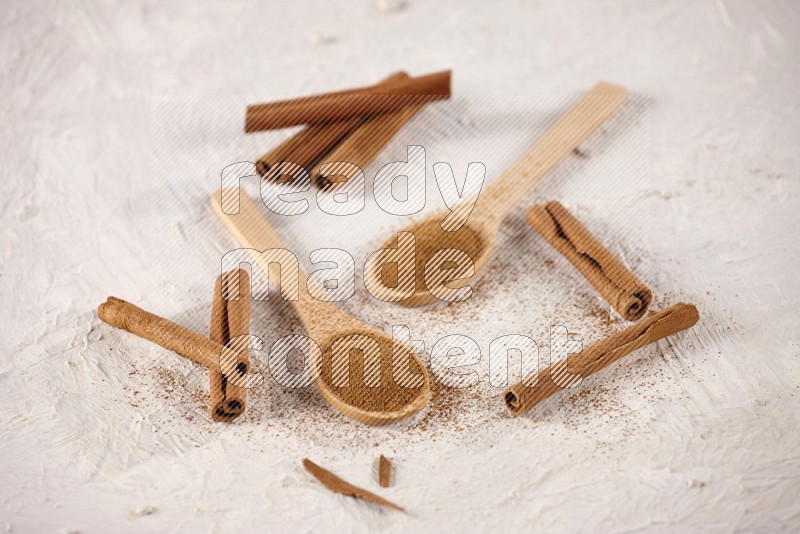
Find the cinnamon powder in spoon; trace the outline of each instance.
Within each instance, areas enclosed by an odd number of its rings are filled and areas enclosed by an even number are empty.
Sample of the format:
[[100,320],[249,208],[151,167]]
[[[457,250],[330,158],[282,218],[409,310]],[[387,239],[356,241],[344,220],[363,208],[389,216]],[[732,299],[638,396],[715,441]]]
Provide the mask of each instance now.
[[[374,412],[391,412],[401,410],[420,395],[423,382],[423,371],[408,347],[400,343],[394,344],[390,338],[364,332],[354,332],[353,334],[341,337],[336,340],[323,351],[321,377],[333,392],[347,404],[363,410]],[[393,372],[393,345],[396,352],[397,370]]]
[[[440,249],[456,249],[465,252],[474,262],[485,248],[482,237],[470,227],[468,223],[464,225],[456,231],[445,231],[440,225],[439,220],[427,220],[409,230],[415,235],[415,266],[416,270],[415,283],[415,292],[423,292],[427,291],[425,279],[425,267],[427,263]],[[381,278],[385,286],[395,289],[399,285],[397,264],[389,263],[383,267]],[[456,262],[455,261],[442,264],[443,269],[454,267]]]

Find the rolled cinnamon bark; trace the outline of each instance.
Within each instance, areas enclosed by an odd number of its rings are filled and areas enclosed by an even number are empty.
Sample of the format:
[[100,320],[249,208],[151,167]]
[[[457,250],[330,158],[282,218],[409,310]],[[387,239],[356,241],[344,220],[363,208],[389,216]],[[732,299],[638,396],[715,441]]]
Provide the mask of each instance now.
[[350,92],[337,92],[270,103],[248,106],[245,121],[245,132],[249,132],[281,128],[302,124],[318,124],[395,111],[411,105],[449,98],[451,74],[449,70],[396,82],[390,85],[366,87]]
[[[209,366],[209,380],[210,408],[212,420],[217,421],[229,421],[235,418],[235,410],[226,411],[225,406],[227,390],[227,377],[222,373],[220,364]],[[216,279],[213,294],[209,338],[222,345],[227,345],[229,338],[226,303],[223,296],[224,274],[220,274]]]
[[[221,274],[216,280],[213,299],[210,335],[212,340],[227,346],[232,338],[249,333],[249,318],[250,300],[249,275],[243,269]],[[246,388],[239,387],[230,381],[227,374],[223,373],[219,363],[209,368],[209,375],[211,406],[211,416],[214,421],[229,422],[244,413],[246,405]],[[232,279],[238,275],[238,300],[227,300]],[[244,362],[247,358],[247,350],[241,350],[234,349]]]
[[[561,390],[569,375],[578,376],[585,378],[638,349],[653,342],[693,326],[700,319],[695,305],[678,303],[597,343],[546,368],[506,390],[503,397],[507,408],[515,416],[523,415],[544,400]],[[558,379],[562,385],[558,385],[554,379]]]
[[[310,172],[313,165],[327,154],[340,142],[356,131],[364,121],[364,117],[357,117],[346,120],[319,124],[310,126],[299,132],[265,154],[258,159],[255,164],[259,173],[269,181],[278,181],[280,177],[274,174],[269,174],[269,170],[278,163],[285,161],[290,161],[304,168]],[[391,75],[380,82],[375,87],[384,86],[411,78],[406,73],[401,71]],[[358,94],[359,90],[343,91],[342,94]]]
[[556,201],[550,201],[545,206],[535,205],[528,211],[527,218],[529,224],[550,244],[575,266],[587,280],[620,315],[627,320],[634,321],[642,317],[647,309],[652,299],[652,294],[649,288],[643,283],[589,232],[563,205]]
[[272,167],[278,163],[285,161],[295,163],[310,172],[311,167],[351,132],[355,130],[362,122],[361,116],[342,121],[338,121],[309,126],[286,140],[259,158],[255,164],[260,175],[272,182],[278,182],[280,178],[276,173],[268,173]]
[[241,380],[245,380],[248,370],[248,365],[239,354],[219,343],[142,309],[130,303],[115,297],[108,297],[107,301],[99,306],[98,315],[103,321],[111,325],[128,331],[138,336],[149,340],[184,357],[207,368],[219,368],[222,361],[222,371],[231,375],[235,372]]
[[[230,348],[239,356],[236,362],[237,368],[247,370],[249,366],[249,343],[246,337],[239,336],[249,336],[251,295],[249,274],[245,271],[238,269],[228,274],[225,287],[227,303],[227,313]],[[244,380],[234,378],[235,385],[229,382],[229,386],[243,390],[245,385]],[[233,299],[232,295],[238,295],[238,299]]]
[[[324,158],[329,162],[341,162],[352,163],[363,169],[394,136],[400,129],[425,107],[426,103],[422,102],[397,111],[373,116],[362,123]],[[352,176],[343,171],[338,173],[329,171],[324,174],[316,170],[312,175],[312,182],[320,188],[328,186],[337,182],[348,181]],[[332,177],[339,177],[334,181]]]

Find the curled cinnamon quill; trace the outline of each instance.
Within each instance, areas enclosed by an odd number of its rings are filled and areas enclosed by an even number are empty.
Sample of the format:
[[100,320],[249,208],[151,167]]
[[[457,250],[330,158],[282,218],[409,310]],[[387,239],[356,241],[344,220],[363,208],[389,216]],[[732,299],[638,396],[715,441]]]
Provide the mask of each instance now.
[[373,493],[353,485],[345,481],[333,473],[321,467],[308,459],[303,459],[303,465],[306,470],[332,492],[354,497],[385,506],[396,510],[405,511],[402,507]]
[[397,111],[406,107],[428,102],[450,98],[451,90],[451,72],[448,70],[401,80],[390,84],[384,84],[347,91],[340,91],[276,102],[251,105],[246,109],[245,124],[245,133],[281,128],[302,124],[320,124]]
[[514,416],[522,415],[544,400],[566,387],[604,368],[623,357],[644,346],[670,335],[693,326],[700,319],[695,305],[678,303],[601,341],[542,370],[504,391],[504,401],[506,406]]
[[[277,182],[284,178],[276,173],[269,172],[275,164],[286,161],[294,163],[310,172],[314,164],[332,151],[340,143],[356,133],[364,121],[365,117],[356,117],[344,120],[311,125],[286,140],[259,158],[255,165],[259,172],[266,180]],[[375,87],[387,86],[410,78],[407,73],[400,71],[391,75],[379,83]],[[342,159],[342,155],[337,155],[330,161],[346,161],[361,164],[353,159]],[[357,91],[345,91],[344,94],[357,94]]]
[[342,166],[341,162],[348,164],[354,164],[357,168],[364,169],[390,140],[415,116],[426,107],[426,102],[422,101],[418,103],[395,112],[380,114],[368,118],[354,130],[326,156],[326,160],[331,163],[326,166],[324,173],[321,169],[312,175],[311,182],[321,189],[335,183],[352,179],[355,173],[354,168],[347,165]]
[[[216,340],[227,334],[228,330],[233,331],[233,323],[226,325],[222,324],[223,318],[221,312],[212,313],[212,333],[215,339],[199,334],[140,308],[121,299],[111,296],[98,307],[98,316],[102,321],[153,342],[211,370],[216,370],[241,383],[246,380],[249,363],[247,351],[238,346],[231,348]],[[235,403],[226,407],[227,420],[231,420],[244,412],[244,405],[238,406]],[[229,307],[225,312],[229,315],[240,315],[237,311],[232,312]]]
[[342,121],[338,121],[310,126],[290,137],[260,157],[255,164],[258,171],[267,181],[279,182],[283,177],[276,173],[268,172],[277,164],[285,161],[294,163],[308,170],[321,158],[359,126],[362,122],[361,118],[357,117]]
[[[227,347],[208,338],[140,308],[124,300],[111,296],[98,307],[98,318],[111,325],[125,330],[157,344],[207,368],[218,367],[221,361],[238,361],[238,355]],[[245,368],[241,375],[247,374]]]
[[626,320],[635,321],[643,316],[653,298],[649,288],[645,285],[588,231],[563,205],[556,201],[550,201],[545,206],[535,205],[529,211],[527,217],[529,224],[550,244],[569,260],[598,291],[609,304]]
[[[233,338],[249,334],[250,302],[249,274],[242,269],[223,273],[217,278],[214,289],[210,334],[211,340],[227,346]],[[222,372],[221,365],[217,364],[209,368],[211,407],[211,416],[214,421],[230,422],[245,412],[247,390],[234,384],[229,378],[227,374]],[[241,363],[248,364],[247,350],[239,352]],[[227,300],[234,293],[238,294],[238,300]]]

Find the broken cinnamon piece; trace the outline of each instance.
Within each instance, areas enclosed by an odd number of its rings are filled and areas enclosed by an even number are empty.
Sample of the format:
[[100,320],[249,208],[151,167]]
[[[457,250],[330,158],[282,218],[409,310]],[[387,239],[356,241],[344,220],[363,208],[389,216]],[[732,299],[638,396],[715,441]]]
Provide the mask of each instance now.
[[551,245],[576,267],[587,280],[620,315],[627,320],[634,321],[642,317],[647,309],[652,299],[652,294],[649,288],[643,283],[618,259],[607,249],[562,205],[556,201],[550,201],[545,206],[535,205],[529,211],[527,217],[529,224]]
[[503,397],[506,406],[514,416],[522,415],[550,396],[586,377],[610,365],[621,358],[642,347],[692,326],[699,320],[699,313],[693,304],[679,303],[600,341],[583,350],[545,368],[506,390]]
[[321,467],[308,459],[303,459],[303,465],[306,470],[332,492],[354,497],[385,506],[400,511],[406,511],[402,507],[366,490],[353,485],[345,481],[333,473]]
[[389,459],[388,459],[381,453],[379,460],[378,472],[379,486],[386,488],[391,485],[392,471],[392,465]]

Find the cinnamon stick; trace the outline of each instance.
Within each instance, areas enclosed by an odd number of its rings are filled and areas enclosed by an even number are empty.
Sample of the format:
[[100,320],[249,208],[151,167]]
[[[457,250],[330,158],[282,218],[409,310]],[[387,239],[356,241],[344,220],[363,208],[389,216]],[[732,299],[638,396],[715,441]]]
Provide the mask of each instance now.
[[635,321],[643,316],[653,298],[649,288],[643,283],[617,258],[594,237],[563,205],[556,201],[552,201],[544,205],[534,205],[527,214],[527,221],[543,238],[566,258],[622,317],[630,321]]
[[[245,381],[237,377],[244,377],[249,366],[249,341],[246,336],[250,334],[250,311],[251,299],[250,278],[246,271],[238,269],[229,273],[225,283],[225,295],[227,302],[227,315],[230,347],[238,357],[234,365],[241,372],[228,381],[228,386],[244,392]],[[242,401],[246,397],[242,393]],[[234,300],[233,295],[239,296]]]
[[451,72],[448,70],[380,86],[366,87],[349,92],[337,92],[270,103],[248,106],[245,121],[245,132],[249,132],[281,128],[302,124],[318,124],[395,111],[411,105],[449,98]]
[[[225,405],[227,394],[227,376],[221,372],[221,367],[218,363],[209,367],[209,385],[211,418],[215,421],[231,421],[234,417],[235,410],[227,411]],[[210,339],[222,345],[227,345],[230,338],[228,330],[227,312],[226,305],[223,295],[224,280],[224,273],[216,278],[212,301],[212,313],[210,323]]]
[[386,488],[391,485],[392,471],[392,465],[389,459],[382,454],[381,454],[379,458],[378,475],[379,486]]
[[[217,277],[214,289],[210,339],[227,346],[236,336],[249,334],[249,316],[250,300],[249,275],[244,269],[224,273]],[[228,379],[228,375],[222,372],[221,366],[218,364],[209,368],[209,376],[211,403],[211,416],[214,421],[229,422],[244,413],[246,405],[246,388],[238,386]],[[227,300],[238,282],[238,300]],[[237,351],[242,357],[242,361],[247,361],[247,350]]]
[[366,490],[350,484],[333,473],[321,467],[308,459],[303,459],[303,465],[306,470],[332,492],[354,497],[385,506],[400,511],[405,511],[402,507],[375,494]]
[[[425,101],[394,112],[376,115],[368,119],[361,124],[324,158],[329,162],[345,162],[354,164],[363,169],[394,136],[400,129],[425,107]],[[312,174],[312,182],[320,188],[328,186],[334,183],[348,181],[352,176],[344,171],[334,172],[329,171],[324,174],[318,171]]]
[[308,170],[337,144],[362,123],[362,117],[355,117],[350,119],[309,126],[283,142],[259,158],[255,164],[260,175],[269,181],[276,182],[280,180],[280,175],[268,173],[274,165],[283,161],[292,162]]
[[[225,293],[227,305],[227,315],[230,340],[236,340],[237,337],[249,335],[250,309],[251,300],[250,281],[248,273],[244,270],[238,269],[228,273],[225,282]],[[231,296],[236,295],[239,297],[234,300]],[[242,351],[246,354],[248,351]]]
[[562,389],[553,379],[558,379],[561,384],[568,380],[568,374],[580,376],[584,378],[608,366],[619,359],[644,346],[692,326],[699,320],[699,313],[693,304],[679,303],[602,340],[585,349],[581,352],[570,356],[561,361],[549,366],[505,391],[504,400],[506,406],[515,417],[524,414],[541,402]]
[[[259,158],[255,164],[258,172],[268,180],[277,181],[280,177],[274,174],[270,175],[269,171],[275,164],[285,161],[290,161],[310,171],[313,165],[333,149],[337,144],[350,135],[363,123],[363,117],[355,117],[346,120],[332,122],[309,126],[283,142]],[[380,82],[375,87],[383,86],[405,80],[410,78],[407,73],[401,71],[391,75]],[[343,91],[342,94],[358,94],[357,90]]]
[[236,374],[244,381],[248,371],[248,365],[236,352],[209,338],[180,326],[173,322],[153,314],[125,301],[112,296],[97,309],[99,318],[110,325],[126,330],[138,336],[153,342],[207,368],[218,368],[222,362],[222,371],[230,375]]

